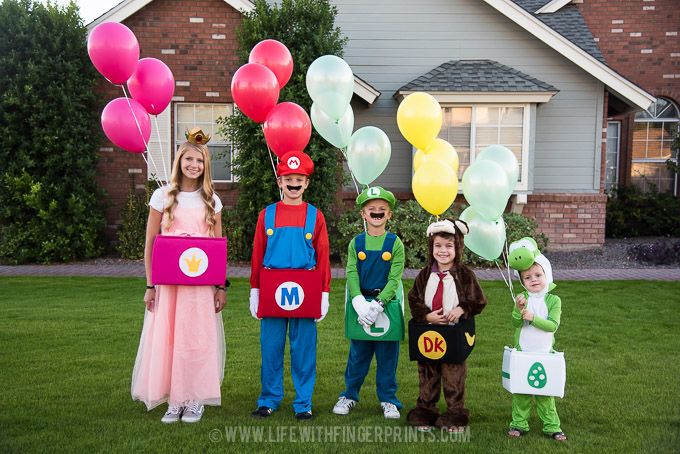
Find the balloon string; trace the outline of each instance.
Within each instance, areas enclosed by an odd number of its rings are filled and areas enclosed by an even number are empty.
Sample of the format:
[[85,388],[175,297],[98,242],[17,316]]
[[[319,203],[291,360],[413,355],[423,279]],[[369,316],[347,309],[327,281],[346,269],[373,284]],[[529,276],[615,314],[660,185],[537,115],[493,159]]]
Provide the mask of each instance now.
[[[357,195],[361,194],[360,193],[358,185],[354,175],[348,164],[348,169],[350,173],[351,178],[354,184]],[[344,157],[346,162],[348,163],[348,160],[346,152],[346,147],[344,148],[340,148],[341,151]]]
[[[507,238],[505,239],[504,246],[505,251],[504,256],[504,260],[506,267],[508,275],[508,279],[511,284],[510,287],[511,296],[513,297],[513,301],[515,300],[515,296],[514,289],[512,285],[512,272],[509,263],[509,250]],[[508,230],[507,223],[503,219],[506,231]]]
[[[130,102],[129,97],[125,89],[125,86],[121,84],[122,89],[129,107],[138,129],[141,138],[144,144],[145,148],[146,158],[143,153],[142,155],[148,169],[149,167],[149,159],[156,173],[158,173],[158,169],[153,158],[153,157],[149,151],[148,144],[144,138],[140,125],[133,109]],[[152,172],[152,178],[160,188],[162,185],[156,176],[156,174]]]
[[165,180],[166,184],[169,180],[168,181],[167,166],[164,157],[163,149],[162,148],[162,144],[158,123],[158,116],[156,115],[155,114],[154,119],[159,147],[162,163],[163,171],[165,178]]
[[[265,139],[265,144],[266,144],[270,160],[275,178],[275,182],[278,178],[278,176],[276,170],[276,165],[274,164],[273,153]],[[279,195],[281,200],[283,200],[283,191],[280,187],[279,190]],[[262,123],[261,128],[264,136],[264,126]],[[278,162],[278,155],[277,157],[277,164]]]

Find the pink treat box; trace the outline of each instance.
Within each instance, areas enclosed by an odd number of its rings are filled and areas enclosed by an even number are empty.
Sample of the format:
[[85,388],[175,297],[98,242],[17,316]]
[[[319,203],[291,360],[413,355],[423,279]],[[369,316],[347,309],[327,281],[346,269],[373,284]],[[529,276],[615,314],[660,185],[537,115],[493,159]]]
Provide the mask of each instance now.
[[152,256],[152,282],[155,286],[159,284],[172,285],[224,285],[226,279],[227,261],[227,238],[219,238],[157,235],[154,242]]

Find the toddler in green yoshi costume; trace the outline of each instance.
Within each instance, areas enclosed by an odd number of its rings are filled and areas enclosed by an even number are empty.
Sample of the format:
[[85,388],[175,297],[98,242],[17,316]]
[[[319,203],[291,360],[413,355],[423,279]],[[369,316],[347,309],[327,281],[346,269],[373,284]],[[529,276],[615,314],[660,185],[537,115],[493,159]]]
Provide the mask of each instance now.
[[[524,238],[511,244],[509,250],[509,262],[511,267],[518,271],[521,282],[526,291],[518,295],[512,313],[512,323],[515,328],[514,345],[516,349],[528,352],[538,352],[547,353],[553,351],[554,335],[560,323],[561,313],[561,298],[548,292],[554,288],[551,264],[545,256],[541,254],[534,240],[530,238]],[[543,432],[559,442],[567,439],[560,426],[560,420],[556,410],[554,396],[534,396],[526,394],[512,394],[512,420],[508,433],[509,437],[519,437],[529,431],[528,421],[532,407],[532,401],[535,400],[538,415],[543,423]]]

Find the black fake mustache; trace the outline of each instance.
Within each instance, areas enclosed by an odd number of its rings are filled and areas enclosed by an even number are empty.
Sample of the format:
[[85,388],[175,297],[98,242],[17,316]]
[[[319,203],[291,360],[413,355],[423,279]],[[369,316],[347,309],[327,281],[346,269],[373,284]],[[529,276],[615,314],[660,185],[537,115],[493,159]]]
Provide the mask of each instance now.
[[294,186],[288,185],[286,186],[289,191],[298,191],[302,189],[302,185]]
[[384,218],[385,214],[386,213],[370,213],[370,217],[373,219],[380,219]]

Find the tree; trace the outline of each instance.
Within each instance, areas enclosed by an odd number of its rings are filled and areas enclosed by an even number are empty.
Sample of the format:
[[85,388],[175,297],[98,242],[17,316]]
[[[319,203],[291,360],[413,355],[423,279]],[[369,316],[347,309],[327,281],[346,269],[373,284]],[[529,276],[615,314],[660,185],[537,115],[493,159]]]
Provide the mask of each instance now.
[[97,75],[87,56],[86,45],[86,31],[74,2],[64,8],[51,4],[45,5],[29,0],[4,0],[0,6],[0,138],[0,259],[12,263],[62,261],[94,257],[101,253],[104,219],[99,202],[101,198],[95,180],[97,152],[101,139],[98,122],[98,106],[94,91]]
[[[241,65],[247,63],[249,53],[253,46],[264,39],[276,39],[285,44],[293,55],[294,71],[290,80],[280,93],[279,102],[288,101],[297,103],[308,112],[312,102],[306,91],[305,78],[308,67],[318,57],[328,54],[342,56],[342,50],[346,40],[335,25],[336,8],[327,0],[283,0],[280,5],[269,5],[266,0],[255,0],[255,10],[246,14],[236,34],[238,41],[238,57]],[[261,127],[239,112],[229,117],[220,119],[222,133],[229,137],[236,152],[234,160],[234,174],[238,177],[240,193],[236,211],[238,220],[226,220],[225,225],[241,229],[235,236],[249,242],[252,240],[259,211],[279,198],[271,162]],[[315,168],[305,199],[325,212],[329,212],[334,203],[339,185],[343,177],[342,154],[314,133],[305,151],[314,160]],[[250,254],[250,246],[230,249],[244,251],[243,255]],[[250,257],[237,257],[245,260]]]

